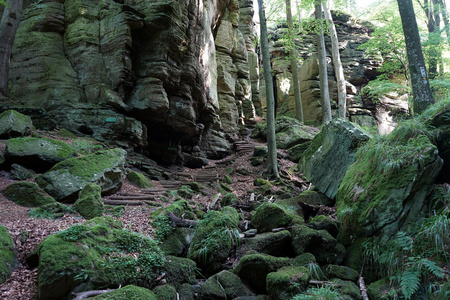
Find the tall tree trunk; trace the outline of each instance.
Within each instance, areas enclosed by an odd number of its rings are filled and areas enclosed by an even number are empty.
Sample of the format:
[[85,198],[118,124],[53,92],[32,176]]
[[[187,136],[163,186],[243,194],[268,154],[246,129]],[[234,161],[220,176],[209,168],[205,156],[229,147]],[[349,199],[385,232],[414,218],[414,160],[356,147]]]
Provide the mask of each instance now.
[[258,0],[259,10],[261,37],[261,51],[263,58],[264,75],[266,82],[267,113],[267,133],[268,155],[267,169],[268,173],[272,174],[275,178],[279,178],[277,158],[277,149],[275,135],[275,114],[273,84],[270,62],[270,57],[268,45],[267,29],[264,5],[262,0]]
[[300,122],[304,122],[300,87],[298,71],[296,57],[297,57],[296,52],[294,40],[293,23],[291,7],[291,0],[286,0],[286,12],[288,27],[288,48],[290,60],[294,90],[295,103],[296,111],[296,117]]
[[0,23],[0,97],[5,96],[7,91],[8,76],[11,53],[15,35],[19,24],[21,15],[22,9],[23,0],[9,0],[6,2],[9,6],[5,7],[3,13]]
[[413,93],[413,105],[414,113],[417,114],[421,113],[428,105],[434,103],[427,76],[418,28],[413,7],[412,0],[397,0],[399,8],[405,40],[409,66],[410,75]]
[[323,23],[322,4],[322,0],[317,0],[315,7],[315,16],[317,27],[317,46],[319,62],[319,74],[320,80],[321,100],[323,123],[328,122],[332,120],[330,99],[329,92],[328,84],[327,67],[325,45],[323,30]]
[[440,9],[445,28],[447,38],[447,42],[449,46],[450,44],[450,26],[448,17],[447,12],[446,4],[444,0],[437,0],[440,5]]
[[335,73],[338,87],[338,103],[339,109],[338,113],[339,117],[345,119],[346,115],[346,85],[342,63],[340,57],[339,48],[339,44],[336,29],[332,17],[331,13],[327,5],[324,3],[325,18],[329,24],[329,28],[332,48],[332,56]]

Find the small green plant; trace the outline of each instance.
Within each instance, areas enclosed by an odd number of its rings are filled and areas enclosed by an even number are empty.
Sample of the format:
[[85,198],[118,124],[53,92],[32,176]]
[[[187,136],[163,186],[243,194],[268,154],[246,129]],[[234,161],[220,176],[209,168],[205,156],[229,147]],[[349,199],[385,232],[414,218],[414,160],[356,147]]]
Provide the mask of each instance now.
[[156,231],[155,232],[155,239],[160,242],[164,241],[170,234],[173,230],[170,219],[167,215],[158,215],[153,222],[153,225]]
[[86,233],[88,230],[87,226],[81,225],[74,225],[66,230],[58,233],[56,234],[58,235],[66,241],[70,241],[72,242],[80,240],[82,238],[86,237]]
[[311,278],[315,280],[321,280],[325,278],[325,276],[322,270],[319,265],[315,262],[309,262],[308,264],[304,265],[310,272],[311,274]]
[[319,299],[326,300],[337,300],[344,299],[337,289],[331,286],[325,286],[321,287],[315,288],[310,288],[305,292],[302,293],[295,296],[292,300],[315,300]]

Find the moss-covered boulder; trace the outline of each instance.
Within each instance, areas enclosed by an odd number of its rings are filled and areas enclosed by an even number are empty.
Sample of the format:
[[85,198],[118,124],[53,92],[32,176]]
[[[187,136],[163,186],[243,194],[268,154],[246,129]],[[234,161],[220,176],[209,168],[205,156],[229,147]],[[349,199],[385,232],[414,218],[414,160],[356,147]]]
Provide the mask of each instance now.
[[4,226],[0,226],[0,284],[4,282],[11,274],[12,271],[15,266],[17,261],[15,251],[14,243],[8,231]]
[[20,165],[16,164],[11,164],[10,178],[14,180],[24,181],[33,178],[36,174],[36,172],[30,169],[28,169]]
[[173,256],[167,256],[166,259],[167,260],[163,268],[166,276],[167,283],[173,285],[176,289],[184,283],[195,284],[197,283],[196,278],[196,263],[190,259]]
[[273,203],[264,203],[257,208],[255,213],[252,217],[251,221],[253,225],[257,228],[259,232],[266,232],[270,231],[275,228],[284,227],[294,224],[304,223],[303,218],[281,205]]
[[19,205],[27,207],[37,207],[42,205],[49,204],[55,202],[55,198],[46,195],[45,191],[40,188],[36,183],[32,182],[18,182],[11,184],[2,190],[2,194],[8,199],[14,202]]
[[239,297],[244,297],[253,295],[249,288],[244,284],[238,276],[229,271],[224,270],[207,279],[205,283],[202,286],[199,292],[199,300],[216,299],[235,299]]
[[76,156],[76,152],[74,148],[65,143],[58,140],[46,138],[23,137],[21,138],[14,138],[10,139],[6,142],[5,155],[6,163],[11,164],[16,163],[36,171],[47,171],[57,163]]
[[[277,147],[281,149],[287,149],[296,145],[301,144],[306,142],[310,142],[318,131],[316,128],[304,125],[296,119],[284,116],[278,116],[275,121],[275,125],[276,139]],[[258,124],[252,134],[252,137],[260,137],[267,138],[267,123],[263,122]]]
[[160,247],[167,255],[181,256],[185,256],[187,253],[195,234],[195,228],[179,227],[175,228],[169,228],[170,232],[159,241],[161,242]]
[[92,298],[90,299],[101,300],[131,300],[129,299],[136,300],[159,300],[153,292],[145,288],[132,285],[128,285],[121,288]]
[[304,174],[308,180],[312,182],[317,189],[333,200],[349,166],[354,163],[357,147],[369,140],[370,136],[352,124],[341,119],[335,119],[325,125],[321,132],[314,137],[309,148],[303,155],[298,165],[298,170]]
[[198,298],[196,297],[198,289],[194,289],[194,287],[187,283],[185,283],[178,287],[177,291],[179,295],[179,299],[188,300],[194,300]]
[[175,287],[169,284],[165,284],[165,285],[155,287],[153,290],[154,293],[156,297],[156,299],[161,300],[173,300],[177,299],[177,291]]
[[289,258],[283,257],[277,257],[264,254],[250,254],[242,257],[238,264],[234,270],[235,275],[236,274],[243,280],[258,294],[264,294],[267,292],[266,285],[266,277],[268,273],[274,272],[281,268],[290,264]]
[[345,247],[341,244],[325,230],[315,230],[303,225],[293,226],[291,230],[292,238],[292,243],[296,254],[300,254],[308,252],[314,255],[319,263],[324,264],[338,264],[342,262],[345,254]]
[[383,299],[391,290],[396,289],[390,285],[390,280],[386,277],[374,282],[367,286],[367,292],[370,299]]
[[417,119],[403,123],[390,134],[373,139],[358,150],[355,163],[348,170],[337,193],[337,212],[343,222],[345,233],[349,236],[368,236],[376,234],[386,240],[402,229],[407,225],[415,223],[425,204],[426,196],[432,191],[432,184],[439,173],[443,163],[438,154],[438,150],[423,133],[428,131]]
[[288,158],[293,162],[298,163],[299,161],[302,157],[305,152],[309,147],[311,143],[312,142],[304,142],[306,143],[299,144],[292,147],[288,149]]
[[235,193],[226,193],[222,198],[220,202],[222,207],[226,206],[235,205],[239,203],[239,200]]
[[339,232],[339,227],[337,222],[329,217],[322,215],[318,215],[309,221],[308,226],[313,229],[318,230],[325,230],[329,233],[334,237],[336,238]]
[[130,183],[140,188],[149,188],[154,187],[154,186],[147,177],[143,174],[138,172],[132,171],[127,174],[127,178]]
[[22,114],[14,110],[9,110],[0,114],[0,138],[5,139],[30,135],[34,127],[32,121],[30,117]]
[[323,193],[311,190],[307,190],[305,191],[304,191],[294,198],[298,200],[299,203],[305,204],[311,206],[334,206],[335,203],[336,202],[325,195]]
[[[345,296],[346,295],[352,299],[361,299],[361,293],[360,289],[357,284],[351,281],[347,281],[335,278],[330,281],[332,282],[339,286],[338,290],[341,294]],[[375,299],[380,299],[378,298],[372,298]]]
[[119,190],[122,185],[123,181],[124,166],[126,151],[118,148],[114,149],[101,151],[82,157],[71,158],[57,164],[50,170],[37,178],[36,181],[46,192],[54,197],[57,201],[68,202],[72,202],[76,200],[80,190],[90,182],[97,183],[102,189],[102,195],[113,193]]
[[292,241],[290,232],[288,230],[284,230],[279,232],[274,233],[270,232],[259,234],[253,237],[243,239],[241,248],[247,250],[254,250],[260,253],[276,256],[288,256],[292,252],[291,241]]
[[74,209],[81,214],[84,218],[89,219],[102,216],[104,214],[105,210],[102,199],[101,194],[101,187],[94,183],[88,183],[79,193],[79,199],[74,203],[73,208]]
[[219,270],[221,266],[226,260],[231,250],[236,247],[239,237],[238,227],[239,223],[239,215],[235,209],[231,207],[226,207],[219,211],[210,211],[204,215],[202,220],[199,223],[192,241],[188,250],[187,257],[195,261],[208,272],[213,272]]
[[38,267],[38,299],[69,299],[71,292],[77,292],[100,289],[122,285],[131,284],[148,287],[153,287],[165,263],[165,258],[155,241],[145,236],[119,228],[120,223],[110,217],[93,218],[83,225],[76,225],[48,237],[40,243],[28,258],[28,264],[32,267]]
[[270,299],[277,300],[288,300],[292,299],[295,295],[307,289],[311,275],[308,269],[304,267],[294,266],[286,266],[274,272],[272,272],[267,275],[266,280],[267,289]]
[[356,282],[359,276],[359,273],[355,270],[348,267],[336,265],[327,265],[325,269],[325,274],[327,278],[336,278],[349,281]]
[[422,114],[424,119],[425,119],[425,123],[430,125],[437,129],[439,133],[435,138],[434,142],[437,147],[439,152],[439,156],[443,159],[444,165],[438,177],[439,182],[450,182],[450,175],[448,171],[446,171],[450,169],[450,100],[442,100],[442,103],[437,103],[434,108],[432,107]]
[[56,219],[64,216],[64,214],[69,213],[75,213],[75,211],[70,207],[61,203],[54,201],[54,202],[42,205],[36,208],[31,209],[28,214],[31,217],[35,218]]

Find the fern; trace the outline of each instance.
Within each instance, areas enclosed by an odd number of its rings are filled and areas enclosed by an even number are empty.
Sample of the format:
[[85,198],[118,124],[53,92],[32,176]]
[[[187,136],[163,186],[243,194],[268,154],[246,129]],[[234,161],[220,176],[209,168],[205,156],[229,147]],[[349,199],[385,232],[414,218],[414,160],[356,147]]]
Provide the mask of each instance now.
[[443,269],[439,267],[436,263],[427,259],[421,259],[420,262],[421,265],[431,274],[436,277],[441,279],[445,277],[444,276]]
[[406,299],[410,299],[413,294],[418,290],[420,286],[420,282],[421,272],[420,270],[413,268],[409,268],[411,269],[407,269],[402,275],[401,278],[400,285],[402,292]]

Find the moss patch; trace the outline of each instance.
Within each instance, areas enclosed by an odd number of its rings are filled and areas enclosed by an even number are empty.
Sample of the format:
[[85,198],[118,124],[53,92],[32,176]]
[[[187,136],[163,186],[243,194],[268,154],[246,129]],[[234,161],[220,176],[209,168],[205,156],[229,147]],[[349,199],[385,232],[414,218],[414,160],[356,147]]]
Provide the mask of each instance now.
[[14,265],[15,265],[16,259],[14,251],[14,244],[12,239],[8,231],[4,226],[0,226],[0,284],[4,282],[10,275]]
[[72,207],[81,214],[84,218],[89,219],[102,216],[105,210],[101,196],[101,188],[94,183],[89,183],[81,190],[79,194],[79,198]]
[[113,291],[97,296],[91,299],[100,300],[159,300],[153,292],[145,288],[140,287],[131,285],[129,285],[120,289]]
[[127,178],[131,184],[132,184],[140,188],[149,188],[154,187],[154,186],[149,180],[146,176],[138,172],[133,171],[127,174]]
[[303,219],[298,215],[295,214],[283,206],[278,204],[270,203],[264,203],[257,208],[251,220],[253,225],[257,228],[259,232],[265,232],[270,231],[274,228],[277,228],[291,225],[294,223],[303,223]]
[[293,296],[305,290],[306,290],[309,281],[311,276],[309,270],[304,267],[285,266],[277,271],[268,274],[266,280],[267,290],[271,299],[276,300],[287,300],[292,299]]
[[2,193],[6,198],[14,202],[19,205],[27,207],[35,207],[47,204],[50,204],[55,202],[54,198],[47,195],[36,183],[30,182],[19,182],[11,184],[4,189]]

